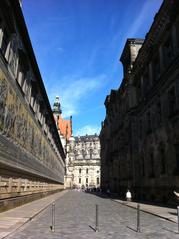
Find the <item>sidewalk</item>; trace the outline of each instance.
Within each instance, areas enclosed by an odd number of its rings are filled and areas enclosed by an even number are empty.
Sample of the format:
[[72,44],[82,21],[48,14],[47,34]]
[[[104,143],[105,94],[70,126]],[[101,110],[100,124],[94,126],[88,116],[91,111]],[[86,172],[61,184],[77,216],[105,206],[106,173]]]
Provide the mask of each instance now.
[[64,191],[57,193],[54,194],[35,201],[31,202],[19,207],[0,213],[0,239],[2,239],[6,237],[6,236],[10,234],[29,221],[46,208],[56,200],[67,192],[67,190],[64,190]]
[[[140,203],[140,210],[144,212],[149,213],[153,215],[157,216],[170,221],[173,222],[177,223],[177,207],[176,209],[168,207],[159,206],[148,204]],[[137,208],[137,202],[131,202],[115,199],[111,199],[114,201],[126,206],[133,208]]]

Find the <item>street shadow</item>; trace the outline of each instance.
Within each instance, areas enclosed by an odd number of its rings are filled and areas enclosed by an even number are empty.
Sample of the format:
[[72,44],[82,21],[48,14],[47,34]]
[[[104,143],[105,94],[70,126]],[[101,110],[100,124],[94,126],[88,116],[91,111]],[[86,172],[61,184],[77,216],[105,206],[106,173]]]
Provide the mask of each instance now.
[[138,232],[137,229],[131,228],[133,227],[126,226],[127,228],[135,232]]
[[179,234],[177,231],[174,231],[167,228],[162,228],[163,230],[177,234]]
[[174,212],[167,212],[172,215],[177,216],[177,211],[176,213]]
[[89,226],[92,230],[96,232],[96,229],[90,225]]

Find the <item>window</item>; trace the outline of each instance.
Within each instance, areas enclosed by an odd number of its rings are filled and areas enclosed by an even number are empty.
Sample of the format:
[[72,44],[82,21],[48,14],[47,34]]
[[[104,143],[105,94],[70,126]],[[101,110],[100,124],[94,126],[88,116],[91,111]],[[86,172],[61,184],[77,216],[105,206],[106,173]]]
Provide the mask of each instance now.
[[153,76],[154,80],[158,80],[158,79],[160,75],[160,62],[158,52],[157,55],[154,60],[152,64],[153,74]]
[[149,73],[147,69],[143,77],[143,95],[145,96],[149,90],[150,88]]
[[88,178],[86,178],[86,185],[88,182]]
[[86,174],[88,174],[88,167],[86,170]]
[[173,87],[169,90],[168,95],[168,102],[169,112],[169,116],[171,116],[176,113],[176,99],[175,88]]
[[163,47],[164,51],[164,58],[165,66],[168,66],[170,64],[172,57],[173,52],[172,45],[172,40],[170,36],[169,36],[167,40],[166,39],[165,43]]
[[79,182],[81,185],[81,178],[79,178]]
[[162,115],[161,108],[161,102],[159,98],[158,101],[156,105],[156,111],[157,115],[156,113],[157,117],[156,121],[157,119],[157,125],[160,125],[162,117],[160,116]]
[[97,186],[99,183],[99,178],[97,178]]
[[93,151],[94,150],[90,149],[90,158],[92,158],[92,155]]
[[81,174],[81,167],[79,170],[79,174]]
[[151,115],[150,110],[147,114],[147,133],[150,133],[151,131]]
[[160,73],[160,64],[159,57],[157,54],[157,56],[154,60],[152,65],[153,71],[153,77],[154,81],[158,80]]
[[1,47],[3,55],[5,55],[8,44],[8,34],[5,28],[3,31],[3,35],[2,46]]

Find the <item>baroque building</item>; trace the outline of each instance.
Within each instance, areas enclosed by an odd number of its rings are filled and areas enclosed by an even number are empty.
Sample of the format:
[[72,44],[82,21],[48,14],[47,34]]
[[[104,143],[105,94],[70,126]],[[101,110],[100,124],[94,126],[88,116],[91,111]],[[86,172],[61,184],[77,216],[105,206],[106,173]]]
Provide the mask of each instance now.
[[49,102],[36,60],[32,47],[24,19],[19,1],[1,0],[0,3],[0,197],[2,206],[0,210],[6,209],[48,194],[63,188],[65,167],[65,153],[61,143]]
[[144,40],[140,39],[128,39],[126,43],[120,59],[123,65],[124,77],[118,90],[112,90],[105,100],[106,116],[102,126],[100,135],[101,147],[101,182],[103,189],[110,187],[111,191],[116,192],[123,196],[129,187],[134,198],[148,200],[152,200],[168,202],[174,202],[174,197],[173,190],[179,191],[179,2],[176,0],[164,0],[162,5],[155,17],[152,25]]
[[100,187],[100,144],[99,137],[95,134],[96,135],[91,135],[72,137],[69,140],[67,144],[67,148],[66,173],[66,182],[65,184],[66,188],[92,188],[96,188]]
[[94,188],[100,187],[100,143],[99,138],[96,134],[92,135],[80,136],[76,137],[72,135],[72,115],[69,120],[67,119],[63,119],[62,114],[61,106],[59,96],[57,96],[53,105],[53,112],[55,121],[57,126],[58,132],[62,141],[63,147],[66,153],[65,164],[65,173],[64,180],[65,188],[73,188],[96,187]]

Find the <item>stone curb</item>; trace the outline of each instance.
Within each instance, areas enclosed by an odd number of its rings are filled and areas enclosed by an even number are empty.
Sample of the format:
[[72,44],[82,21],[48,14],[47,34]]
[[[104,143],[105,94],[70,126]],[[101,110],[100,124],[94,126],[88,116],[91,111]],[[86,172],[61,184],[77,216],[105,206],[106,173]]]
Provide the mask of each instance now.
[[[30,221],[34,218],[40,213],[46,209],[48,207],[60,197],[64,195],[68,190],[63,190],[65,191],[59,192],[57,193],[61,195],[59,195],[55,197],[55,193],[54,195],[50,195],[44,198],[40,199],[39,199],[36,201],[46,199],[47,201],[48,197],[52,197],[54,196],[55,198],[49,199],[51,200],[47,202],[46,205],[45,205],[39,209],[32,215],[28,217],[23,217],[18,220],[20,221],[16,223],[16,224],[12,226],[11,225],[9,229],[5,229],[4,233],[2,230],[2,233],[0,228],[0,239],[4,239],[8,236],[15,232],[16,231],[21,227]],[[16,207],[18,208],[14,208],[18,210],[19,207]],[[22,205],[24,206],[27,204]],[[2,214],[4,213],[5,215],[5,212],[2,213]],[[35,202],[34,200],[33,202]],[[28,204],[30,204],[29,202]],[[11,210],[13,210],[12,208]],[[1,216],[1,212],[0,215]],[[1,217],[0,218],[1,221]],[[3,220],[3,217],[2,218]]]
[[[161,215],[156,212],[157,213],[153,212],[152,212],[148,210],[141,208],[140,207],[140,211],[156,216],[160,218],[162,218],[171,222],[176,223],[177,223],[177,221],[171,218],[164,216]],[[131,205],[130,202],[128,202],[120,200],[115,199],[111,199],[112,201],[120,203],[122,205],[132,208],[136,209],[137,207],[137,204],[139,203],[134,202],[136,205]],[[141,205],[140,202],[139,204]]]

